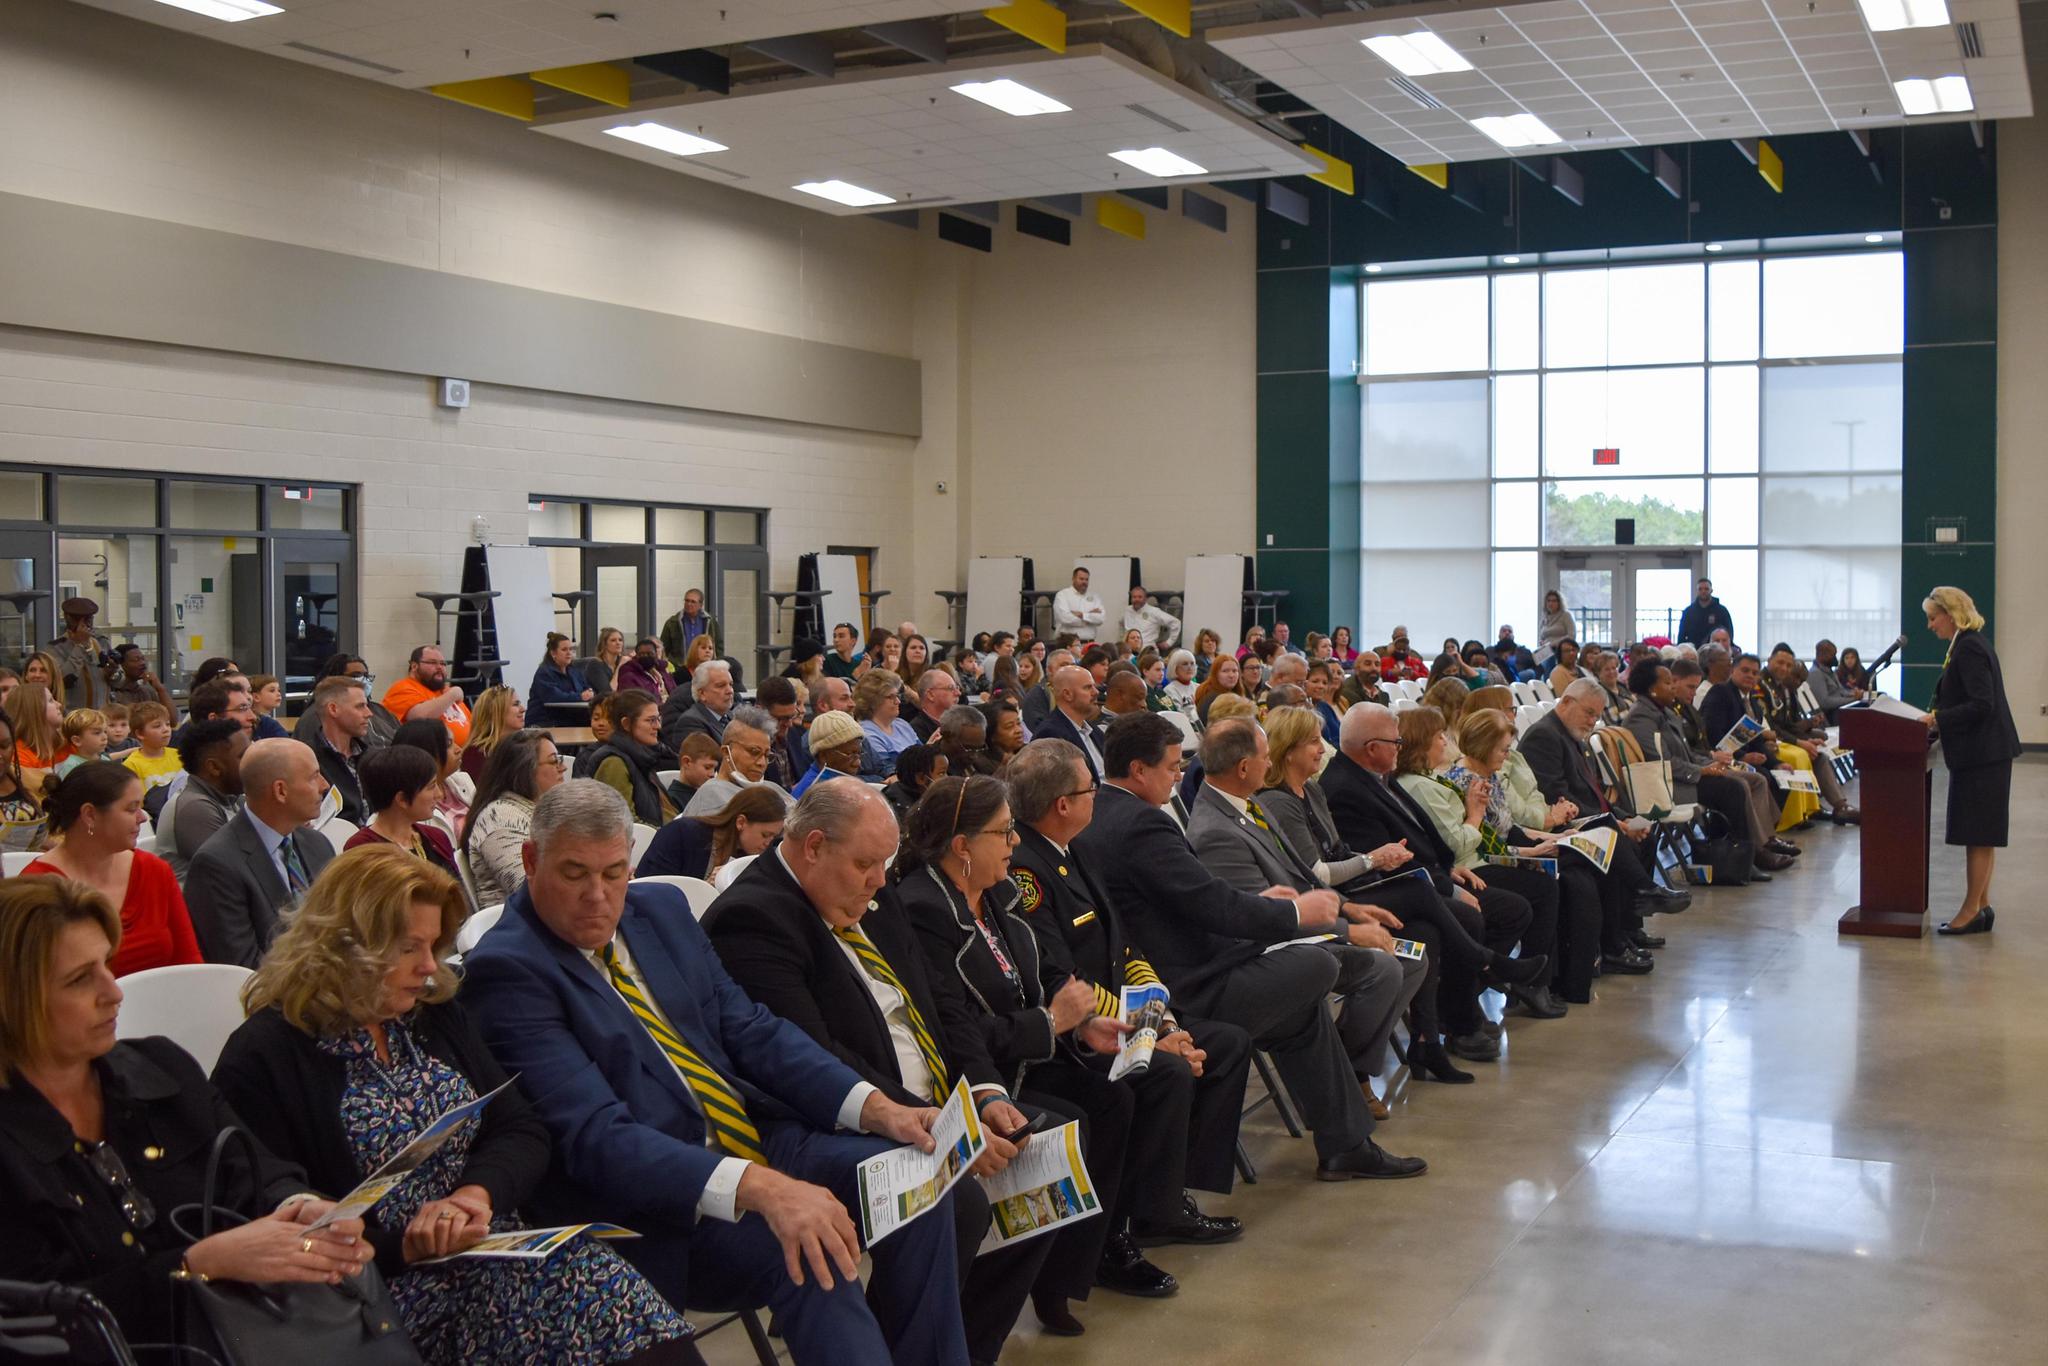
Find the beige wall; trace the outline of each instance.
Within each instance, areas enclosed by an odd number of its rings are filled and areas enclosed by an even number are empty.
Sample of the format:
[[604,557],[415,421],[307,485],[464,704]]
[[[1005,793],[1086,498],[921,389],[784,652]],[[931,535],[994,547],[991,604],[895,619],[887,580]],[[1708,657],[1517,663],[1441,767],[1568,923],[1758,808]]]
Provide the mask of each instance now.
[[[2048,117],[2003,122],[1998,129],[1999,228],[1998,478],[1997,575],[1999,620],[1993,623],[2009,699],[2024,742],[2048,744],[2048,638],[2037,625],[2042,604],[2048,596],[2048,562],[2041,553],[2041,510],[2048,505],[2048,337],[2048,259],[2041,250],[2048,241]],[[2030,77],[2037,94],[2048,90],[2048,12],[2036,5],[2023,7]]]

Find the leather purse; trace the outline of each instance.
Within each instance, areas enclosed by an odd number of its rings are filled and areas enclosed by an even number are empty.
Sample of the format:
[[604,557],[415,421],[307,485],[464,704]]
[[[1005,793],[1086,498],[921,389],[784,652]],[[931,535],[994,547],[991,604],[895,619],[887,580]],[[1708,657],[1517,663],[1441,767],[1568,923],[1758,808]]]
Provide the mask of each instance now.
[[[299,1283],[260,1284],[180,1275],[186,1293],[178,1299],[180,1343],[212,1351],[230,1366],[271,1366],[294,1361],[332,1366],[422,1366],[422,1358],[404,1330],[396,1305],[373,1262],[339,1284]],[[238,1146],[252,1177],[259,1169],[254,1141],[240,1128],[228,1127],[215,1138],[207,1169],[196,1232],[186,1226],[196,1207],[181,1206],[170,1215],[175,1228],[195,1242],[225,1228],[249,1222],[246,1216],[217,1202],[225,1155],[230,1146]],[[188,1305],[204,1327],[188,1321]]]

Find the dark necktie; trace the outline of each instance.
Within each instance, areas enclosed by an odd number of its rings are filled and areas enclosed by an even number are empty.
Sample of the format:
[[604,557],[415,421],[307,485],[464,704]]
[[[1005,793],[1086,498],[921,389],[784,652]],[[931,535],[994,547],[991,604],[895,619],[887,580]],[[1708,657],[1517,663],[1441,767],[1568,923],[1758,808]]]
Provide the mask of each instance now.
[[293,837],[289,834],[280,845],[281,856],[286,875],[288,894],[294,899],[300,897],[310,885],[310,879]]

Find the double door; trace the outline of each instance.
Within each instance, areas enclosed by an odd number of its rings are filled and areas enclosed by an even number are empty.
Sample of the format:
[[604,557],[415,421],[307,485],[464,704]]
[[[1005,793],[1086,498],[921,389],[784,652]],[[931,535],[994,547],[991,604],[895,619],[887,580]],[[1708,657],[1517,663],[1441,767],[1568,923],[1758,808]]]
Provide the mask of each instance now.
[[767,662],[759,648],[768,642],[761,625],[766,619],[767,553],[754,547],[713,547],[700,551],[673,551],[621,545],[582,549],[582,587],[594,594],[586,603],[577,647],[586,653],[595,648],[597,632],[609,625],[624,631],[629,656],[638,637],[657,635],[663,623],[682,608],[684,593],[694,587],[705,594],[705,610],[719,618],[725,654],[749,670],[748,687],[758,681]]
[[1653,637],[1676,639],[1680,616],[1693,598],[1696,584],[1704,569],[1704,553],[1696,548],[1628,548],[1587,552],[1547,551],[1544,558],[1544,588],[1556,588],[1574,619],[1578,640],[1583,643],[1621,644]]

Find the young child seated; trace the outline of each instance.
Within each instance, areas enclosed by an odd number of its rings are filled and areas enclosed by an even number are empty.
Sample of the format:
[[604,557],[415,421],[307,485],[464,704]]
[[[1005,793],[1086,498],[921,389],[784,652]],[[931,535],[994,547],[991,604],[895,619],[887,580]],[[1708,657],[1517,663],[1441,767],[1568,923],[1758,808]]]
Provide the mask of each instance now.
[[170,714],[160,703],[138,703],[130,709],[131,728],[139,747],[126,754],[122,762],[141,778],[147,791],[167,785],[183,770],[180,755],[169,747],[172,730]]
[[130,721],[130,710],[127,704],[110,701],[101,708],[107,719],[108,744],[107,758],[119,759],[140,744],[131,734]]
[[105,756],[109,741],[106,713],[94,708],[81,708],[68,713],[61,724],[62,735],[71,755],[57,763],[54,771],[61,779],[82,764],[101,761]]

